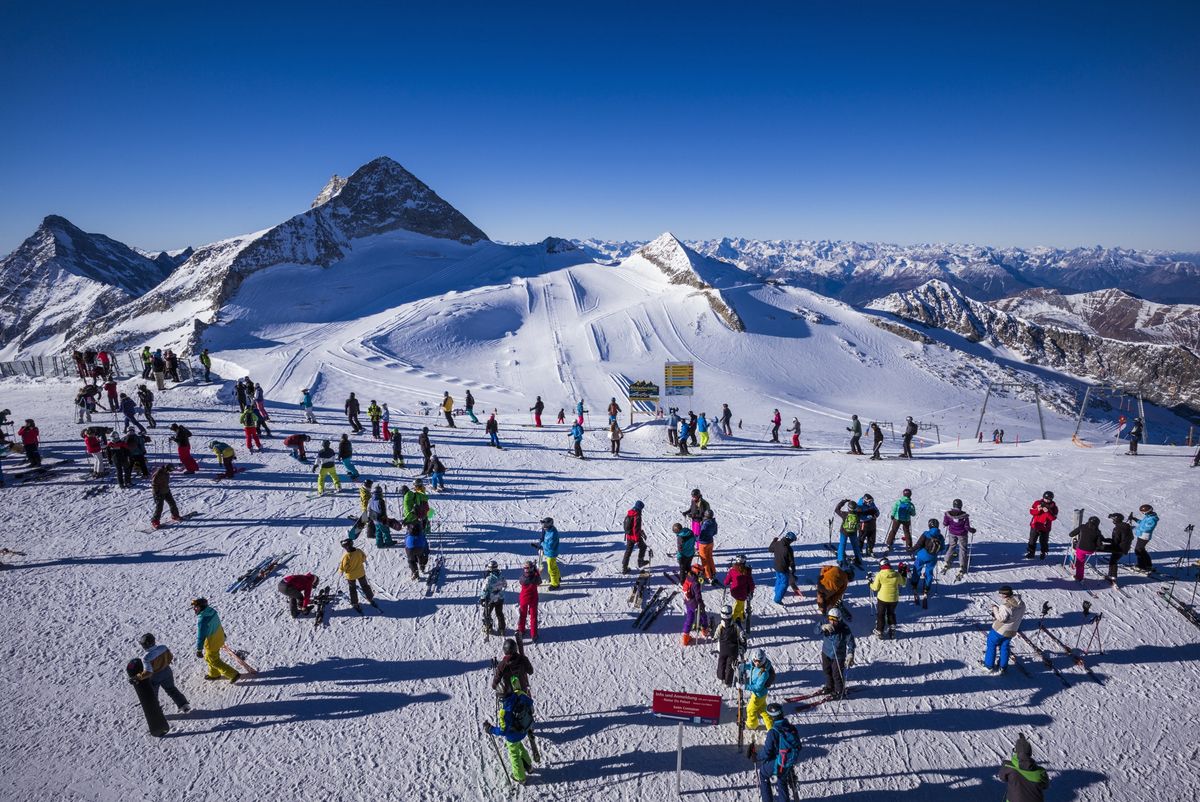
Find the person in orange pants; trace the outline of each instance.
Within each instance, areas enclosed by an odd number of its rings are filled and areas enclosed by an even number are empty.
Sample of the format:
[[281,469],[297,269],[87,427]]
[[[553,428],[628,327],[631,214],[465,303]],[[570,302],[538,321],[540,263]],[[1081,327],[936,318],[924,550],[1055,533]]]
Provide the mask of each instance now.
[[717,531],[717,524],[712,509],[704,511],[704,517],[701,523],[696,545],[697,553],[705,579],[708,583],[715,586],[719,584],[713,556],[714,542]]

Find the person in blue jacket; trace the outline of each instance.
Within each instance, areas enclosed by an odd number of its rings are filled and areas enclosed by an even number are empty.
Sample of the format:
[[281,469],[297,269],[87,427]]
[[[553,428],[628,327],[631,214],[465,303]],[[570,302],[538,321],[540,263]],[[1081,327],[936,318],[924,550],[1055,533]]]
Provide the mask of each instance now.
[[318,423],[313,411],[313,402],[311,390],[305,387],[302,391],[302,397],[300,405],[304,412],[305,421],[308,423]]
[[914,567],[912,578],[910,583],[914,589],[914,594],[924,593],[927,597],[933,580],[935,567],[939,554],[944,550],[945,540],[939,528],[937,519],[929,518],[928,523],[928,528],[920,537],[915,544]]
[[523,784],[526,780],[527,772],[532,769],[533,762],[522,741],[528,736],[532,736],[533,714],[533,702],[529,695],[521,689],[519,677],[513,676],[504,696],[501,708],[497,713],[497,724],[493,725],[486,721],[483,722],[484,731],[505,739],[511,767],[512,778],[515,782]]
[[770,703],[765,710],[773,723],[757,756],[761,802],[790,802],[789,789],[795,780],[794,767],[798,761],[801,744],[800,736],[797,729],[784,715],[783,707],[777,703]]
[[1137,523],[1135,530],[1136,544],[1134,549],[1137,561],[1137,569],[1147,572],[1153,571],[1153,564],[1146,548],[1159,521],[1159,517],[1150,504],[1143,504],[1138,508],[1144,517],[1140,519],[1131,516],[1131,521]]
[[677,437],[678,425],[680,420],[676,408],[672,407],[667,418],[667,429],[668,441],[671,446],[677,446]]
[[704,451],[707,447],[709,442],[709,423],[706,417],[706,413],[702,412],[697,419],[696,428],[699,438],[699,448]]
[[[419,572],[424,571],[427,565],[429,556],[429,549],[423,521],[415,519],[405,523],[406,530],[405,545],[406,556],[412,579],[417,581],[420,577]],[[408,492],[408,487],[402,487],[402,494]]]
[[680,417],[677,426],[677,443],[679,450],[679,455],[688,455],[688,438],[691,432],[686,419]]
[[841,620],[841,610],[833,606],[827,613],[828,622],[817,627],[817,635],[822,637],[821,661],[826,683],[820,691],[831,695],[833,699],[842,699],[846,691],[845,680],[846,669],[854,665],[855,638],[848,625]]
[[576,458],[584,459],[582,448],[582,440],[584,433],[582,425],[578,421],[571,426],[570,435],[573,442],[573,453]]
[[554,590],[559,588],[560,580],[560,573],[557,561],[559,550],[560,537],[552,518],[547,517],[541,520],[542,530],[542,540],[538,546],[546,562],[549,580],[548,589]]

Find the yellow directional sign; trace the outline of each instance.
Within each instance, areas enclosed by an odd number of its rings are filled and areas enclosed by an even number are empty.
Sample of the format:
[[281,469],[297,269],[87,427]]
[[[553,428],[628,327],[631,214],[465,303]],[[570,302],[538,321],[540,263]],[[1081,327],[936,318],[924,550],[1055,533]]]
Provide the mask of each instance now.
[[694,364],[690,362],[666,362],[665,366],[663,391],[665,396],[688,396],[693,395],[694,387]]

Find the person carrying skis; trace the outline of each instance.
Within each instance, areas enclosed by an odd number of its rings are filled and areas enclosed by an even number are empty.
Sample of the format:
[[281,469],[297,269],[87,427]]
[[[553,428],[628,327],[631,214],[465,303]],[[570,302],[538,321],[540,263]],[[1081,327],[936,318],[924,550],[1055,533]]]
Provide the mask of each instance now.
[[885,554],[892,548],[896,534],[902,529],[905,547],[908,551],[912,550],[911,520],[916,513],[916,508],[912,500],[912,489],[903,489],[901,498],[894,502],[890,515],[891,522],[885,544]]
[[1143,436],[1144,427],[1141,417],[1135,417],[1129,436],[1129,445],[1127,454],[1136,456],[1138,453],[1138,446]]
[[801,745],[800,736],[796,728],[786,717],[781,704],[773,703],[767,706],[766,712],[772,724],[757,757],[761,802],[791,802],[789,790],[795,780],[794,767],[798,761]]
[[743,625],[733,620],[734,610],[732,605],[726,604],[721,607],[721,620],[714,634],[714,638],[718,644],[717,678],[728,687],[733,687],[738,657],[742,653],[746,643],[746,637]]
[[797,417],[794,417],[792,424],[789,430],[792,436],[791,439],[791,448],[800,449],[801,425]]
[[305,387],[302,391],[302,397],[300,405],[304,413],[305,422],[315,424],[318,422],[313,411],[313,402],[311,390]]
[[545,408],[545,406],[540,396],[537,396],[534,406],[529,409],[533,414],[534,424],[536,428],[542,428],[541,416]]
[[816,602],[819,612],[824,616],[831,608],[840,608],[846,621],[851,620],[851,616],[842,604],[842,599],[851,577],[839,565],[825,565],[820,567],[816,592]]
[[444,391],[444,395],[441,404],[441,408],[443,412],[449,428],[456,428],[453,418],[453,412],[454,402],[448,391]]
[[873,422],[869,425],[872,436],[872,453],[871,460],[882,460],[880,452],[884,439],[881,428],[877,422]]
[[666,421],[668,442],[670,446],[677,447],[678,428],[680,421],[676,408],[671,407]]
[[425,426],[418,437],[418,445],[423,457],[422,475],[428,475],[430,471],[430,461],[433,451],[433,446],[430,441],[429,434],[429,428]]
[[311,610],[311,596],[318,587],[320,578],[311,573],[289,575],[280,580],[277,586],[278,591],[288,598],[290,616],[295,619],[308,614]]
[[879,560],[879,572],[869,579],[870,590],[876,595],[876,624],[873,634],[879,638],[895,638],[896,619],[895,612],[899,601],[900,591],[903,581],[899,574],[891,568],[890,561],[886,557]]
[[860,443],[862,435],[862,426],[857,414],[852,414],[851,425],[845,429],[851,433],[849,449],[848,453],[852,455],[863,455]]
[[224,477],[228,478],[234,476],[236,471],[234,463],[235,457],[235,453],[231,446],[219,440],[212,440],[207,443],[207,448],[212,451],[218,460],[224,466]]
[[560,539],[559,533],[555,526],[552,518],[548,517],[541,520],[542,532],[542,540],[537,546],[541,552],[546,564],[549,582],[548,590],[557,590],[560,585],[560,573],[557,559],[559,551]]
[[696,549],[706,581],[715,586],[719,583],[716,578],[717,571],[713,557],[713,551],[718,528],[713,511],[709,509],[704,512],[704,517],[701,522],[699,532],[696,537]]
[[190,713],[191,707],[185,695],[176,687],[172,669],[173,655],[167,647],[156,643],[154,634],[146,633],[139,640],[139,644],[145,652],[142,659],[144,671],[140,678],[148,679],[154,690],[156,699],[160,687],[176,705],[181,713]]
[[827,622],[818,626],[816,634],[822,637],[821,663],[825,679],[821,692],[836,700],[844,698],[847,690],[845,679],[846,670],[854,665],[855,638],[849,627],[841,618],[840,607],[831,607],[827,613]]
[[503,645],[503,655],[500,660],[496,662],[491,683],[491,687],[499,696],[503,696],[505,688],[511,687],[512,680],[516,679],[523,692],[529,693],[529,678],[533,673],[533,668],[531,663],[525,655],[523,648],[523,644],[520,639],[507,638]]
[[149,682],[149,673],[145,670],[143,662],[140,658],[134,658],[126,664],[125,670],[128,680],[134,690],[148,726],[150,735],[154,737],[162,737],[169,733],[170,726],[166,718],[161,704],[153,688]]
[[490,415],[485,425],[485,432],[489,438],[489,444],[497,449],[501,449],[502,447],[498,439],[498,425],[495,410]]
[[780,442],[778,436],[782,420],[781,414],[778,408],[775,408],[771,420],[772,426],[770,442],[776,443]]
[[873,496],[865,492],[856,504],[859,518],[859,526],[858,539],[861,553],[873,558],[875,546],[877,527],[877,520],[880,512],[874,501]]
[[795,586],[795,559],[793,547],[796,537],[795,532],[787,532],[781,537],[774,537],[768,549],[773,557],[773,566],[775,571],[774,600],[777,605],[781,605],[785,594],[789,588]]
[[[484,630],[488,635],[497,634],[503,636],[506,632],[506,624],[504,614],[504,595],[506,584],[501,574],[500,568],[496,560],[490,560],[486,567],[484,579],[480,590],[479,601],[482,608]],[[493,626],[493,615],[495,619],[495,626]]]
[[[982,670],[993,675],[1004,674],[1010,658],[1011,640],[1017,633],[1026,611],[1026,607],[1021,597],[1015,593],[1009,584],[998,589],[999,603],[992,606],[991,610],[993,619],[992,627],[988,633],[984,658],[981,664]],[[997,665],[997,651],[999,661]]]
[[758,648],[751,661],[742,666],[745,690],[749,691],[750,697],[744,714],[745,728],[752,731],[757,730],[760,722],[769,730],[772,726],[772,721],[766,713],[768,692],[775,679],[775,671],[763,648]]
[[692,643],[691,631],[698,623],[703,633],[707,635],[708,623],[703,600],[703,583],[700,576],[700,566],[694,564],[688,573],[682,577],[682,591],[685,608],[685,614],[682,633],[682,645],[686,647]]
[[310,436],[306,434],[293,434],[286,437],[283,441],[283,445],[291,450],[291,456],[298,461],[307,463],[308,459],[305,449],[305,444],[311,440]]
[[1046,559],[1050,533],[1052,526],[1058,515],[1058,510],[1052,491],[1045,491],[1040,499],[1036,500],[1031,506],[1030,511],[1031,518],[1030,529],[1025,558],[1030,559],[1034,557],[1035,546],[1040,545],[1040,559]]
[[445,488],[444,476],[446,472],[446,467],[437,455],[433,454],[430,460],[430,470],[429,474],[430,482],[430,489],[437,492],[444,492]]
[[1113,527],[1107,546],[1111,553],[1107,577],[1109,582],[1114,585],[1116,584],[1118,566],[1122,558],[1129,552],[1133,545],[1134,537],[1133,529],[1122,514],[1114,512],[1109,514],[1108,518],[1112,521]]
[[676,432],[676,443],[678,447],[678,454],[682,456],[689,455],[688,444],[688,439],[691,432],[687,419],[679,416]]
[[392,547],[394,543],[388,523],[389,519],[387,513],[386,503],[383,494],[383,487],[375,484],[367,508],[367,515],[368,525],[372,528],[376,547],[381,548]]
[[930,518],[928,522],[928,528],[918,539],[915,545],[914,567],[910,582],[914,590],[914,602],[918,596],[923,594],[927,600],[934,576],[934,570],[938,557],[945,545],[944,537],[938,527],[937,519]]
[[338,444],[338,451],[337,456],[352,482],[358,482],[360,474],[353,463],[353,446],[348,434],[343,433]]
[[1131,515],[1129,518],[1130,522],[1138,524],[1135,530],[1136,542],[1134,550],[1137,561],[1137,569],[1146,572],[1154,571],[1152,561],[1146,549],[1159,520],[1158,514],[1154,510],[1150,504],[1143,504],[1138,508],[1144,517],[1140,519]]
[[488,721],[483,722],[484,732],[505,738],[511,769],[512,781],[522,785],[526,782],[527,774],[533,767],[533,762],[522,741],[530,734],[534,722],[533,701],[522,689],[518,680],[514,678],[506,690],[501,709],[497,711],[497,723],[494,727]]
[[614,421],[610,423],[608,435],[610,440],[610,451],[613,456],[620,456],[620,445],[623,438],[623,433],[618,423]]
[[200,363],[204,370],[204,382],[210,382],[211,366],[212,364],[211,357],[207,348],[204,348],[198,358]]
[[170,475],[175,466],[165,464],[156,468],[151,479],[151,486],[154,503],[154,511],[152,516],[151,525],[153,529],[158,529],[160,525],[160,518],[165,503],[169,509],[172,521],[178,522],[182,520],[175,500],[170,490]]
[[634,548],[638,550],[637,563],[639,570],[650,563],[646,558],[647,546],[642,517],[645,504],[639,499],[633,504],[632,508],[628,510],[623,522],[625,549],[622,564],[622,573],[626,574],[630,572],[629,563]]
[[949,545],[946,552],[942,567],[943,573],[949,571],[954,557],[957,552],[959,559],[959,577],[966,573],[969,563],[969,547],[970,535],[975,533],[975,529],[971,527],[969,514],[963,510],[963,503],[961,499],[953,499],[952,508],[944,513],[942,524],[949,536]]
[[382,411],[375,399],[371,399],[366,411],[370,423],[372,428],[372,437],[377,440],[381,438],[381,431],[380,427],[382,416]]
[[723,581],[723,585],[727,588],[734,601],[732,608],[732,617],[734,621],[745,622],[745,611],[747,604],[753,597],[756,587],[753,576],[745,555],[739,553],[734,559]]
[[724,434],[728,437],[732,437],[731,421],[732,417],[732,413],[727,403],[723,403],[720,419],[720,423]]
[[209,606],[205,597],[195,598],[191,603],[192,608],[197,617],[196,657],[204,659],[208,669],[204,679],[215,680],[224,677],[235,683],[240,677],[239,673],[221,659],[220,652],[225,643],[226,637],[218,615],[215,609]]
[[245,376],[238,379],[235,385],[235,394],[237,402],[239,406],[239,413],[245,410],[248,405],[248,400]]
[[351,426],[353,433],[358,434],[365,430],[359,420],[359,415],[361,408],[360,403],[352,391],[344,403],[344,411],[347,417],[349,425]]
[[472,423],[478,424],[479,422],[473,410],[475,404],[475,400],[469,388],[466,392],[464,403],[465,410]]
[[580,422],[576,421],[570,429],[569,436],[572,440],[573,446],[573,455],[578,458],[584,459],[584,455],[582,449],[582,440],[584,435],[584,431]]
[[519,616],[517,632],[518,640],[525,634],[527,620],[531,641],[537,641],[537,613],[539,593],[538,587],[541,583],[541,575],[534,560],[525,560],[522,575],[519,579]]
[[374,593],[367,580],[365,569],[365,563],[367,559],[365,552],[356,548],[353,540],[348,538],[340,541],[345,552],[342,557],[338,569],[347,582],[351,607],[361,614],[362,610],[358,598],[358,594],[360,587],[368,603],[376,609],[380,609],[374,598]]
[[385,401],[381,406],[381,439],[387,441],[391,441],[390,422],[390,409]]
[[246,446],[248,453],[253,453],[253,446],[257,446],[260,453],[264,450],[258,432],[258,424],[259,416],[253,407],[249,406],[239,415],[239,422],[243,428]]
[[619,415],[621,411],[621,407],[617,403],[615,397],[610,399],[610,403],[607,408],[608,418],[609,425],[616,423]]
[[177,444],[177,454],[185,472],[189,474],[195,474],[199,469],[198,464],[191,454],[190,439],[193,433],[181,424],[173,423],[169,426],[173,433],[169,439]]
[[403,453],[402,435],[399,428],[391,432],[392,458],[393,467],[400,468],[405,467]]
[[913,458],[912,447],[912,442],[914,437],[918,431],[918,425],[910,415],[906,419],[906,427],[903,435],[903,439],[902,443],[903,449],[901,457],[909,459]]
[[1023,734],[1019,734],[1010,761],[1001,765],[996,776],[1007,785],[1006,802],[1044,802],[1044,792],[1050,783],[1048,774],[1045,769],[1033,761],[1031,746]]
[[853,549],[855,567],[859,568],[863,567],[858,541],[859,517],[857,504],[852,499],[842,499],[835,508],[835,513],[841,520],[839,532],[839,542],[837,550],[837,560],[840,565],[846,564],[846,545],[848,541]]
[[1087,561],[1093,554],[1101,549],[1102,536],[1099,517],[1091,516],[1078,527],[1068,533],[1074,549],[1074,578],[1077,583],[1082,582]]
[[332,480],[336,491],[341,491],[341,482],[336,470],[337,453],[331,446],[331,441],[327,439],[322,441],[322,448],[316,453],[314,463],[310,472],[317,472],[317,495],[324,494],[325,482],[327,478]]
[[672,527],[672,533],[675,537],[676,549],[675,555],[677,559],[679,568],[679,579],[681,583],[686,575],[690,572],[695,554],[695,545],[696,535],[676,522]]

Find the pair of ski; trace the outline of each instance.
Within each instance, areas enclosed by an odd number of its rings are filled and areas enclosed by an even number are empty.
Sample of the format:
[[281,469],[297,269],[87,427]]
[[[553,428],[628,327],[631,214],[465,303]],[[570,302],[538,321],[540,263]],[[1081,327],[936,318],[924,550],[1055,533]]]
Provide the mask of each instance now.
[[427,572],[425,594],[426,597],[432,596],[438,588],[440,579],[445,563],[445,557],[439,554],[434,559],[432,567]]
[[648,630],[653,623],[670,604],[678,594],[678,590],[672,590],[668,595],[663,595],[665,588],[658,588],[649,601],[635,618],[632,625],[633,629],[639,629],[644,632]]
[[235,592],[241,590],[251,590],[260,584],[275,570],[286,565],[291,559],[295,557],[297,553],[283,553],[265,558],[246,572],[237,577],[226,592]]
[[1167,587],[1163,587],[1158,589],[1157,593],[1164,603],[1178,612],[1186,619],[1195,626],[1200,627],[1200,614],[1193,605],[1189,604],[1174,596],[1171,588]]
[[1053,663],[1048,653],[1035,643],[1022,631],[1018,631],[1018,635],[1041,659],[1044,665],[1054,673],[1067,688],[1071,687],[1069,680],[1066,677]]
[[628,605],[642,607],[644,602],[646,589],[651,577],[650,571],[643,567],[634,583],[628,598]]
[[1103,684],[1103,681],[1086,664],[1082,655],[1078,655],[1059,638],[1046,627],[1043,622],[1039,622],[1039,630],[1052,640],[1062,651],[1065,655],[1069,657],[1074,661],[1075,665],[1083,669],[1089,678],[1098,684]]
[[[808,694],[804,694],[785,698],[784,701],[788,703],[796,703],[795,712],[802,712],[811,709],[835,698],[832,693],[823,689]],[[843,691],[842,698],[847,697],[851,691],[856,689],[856,686],[847,686]]]

